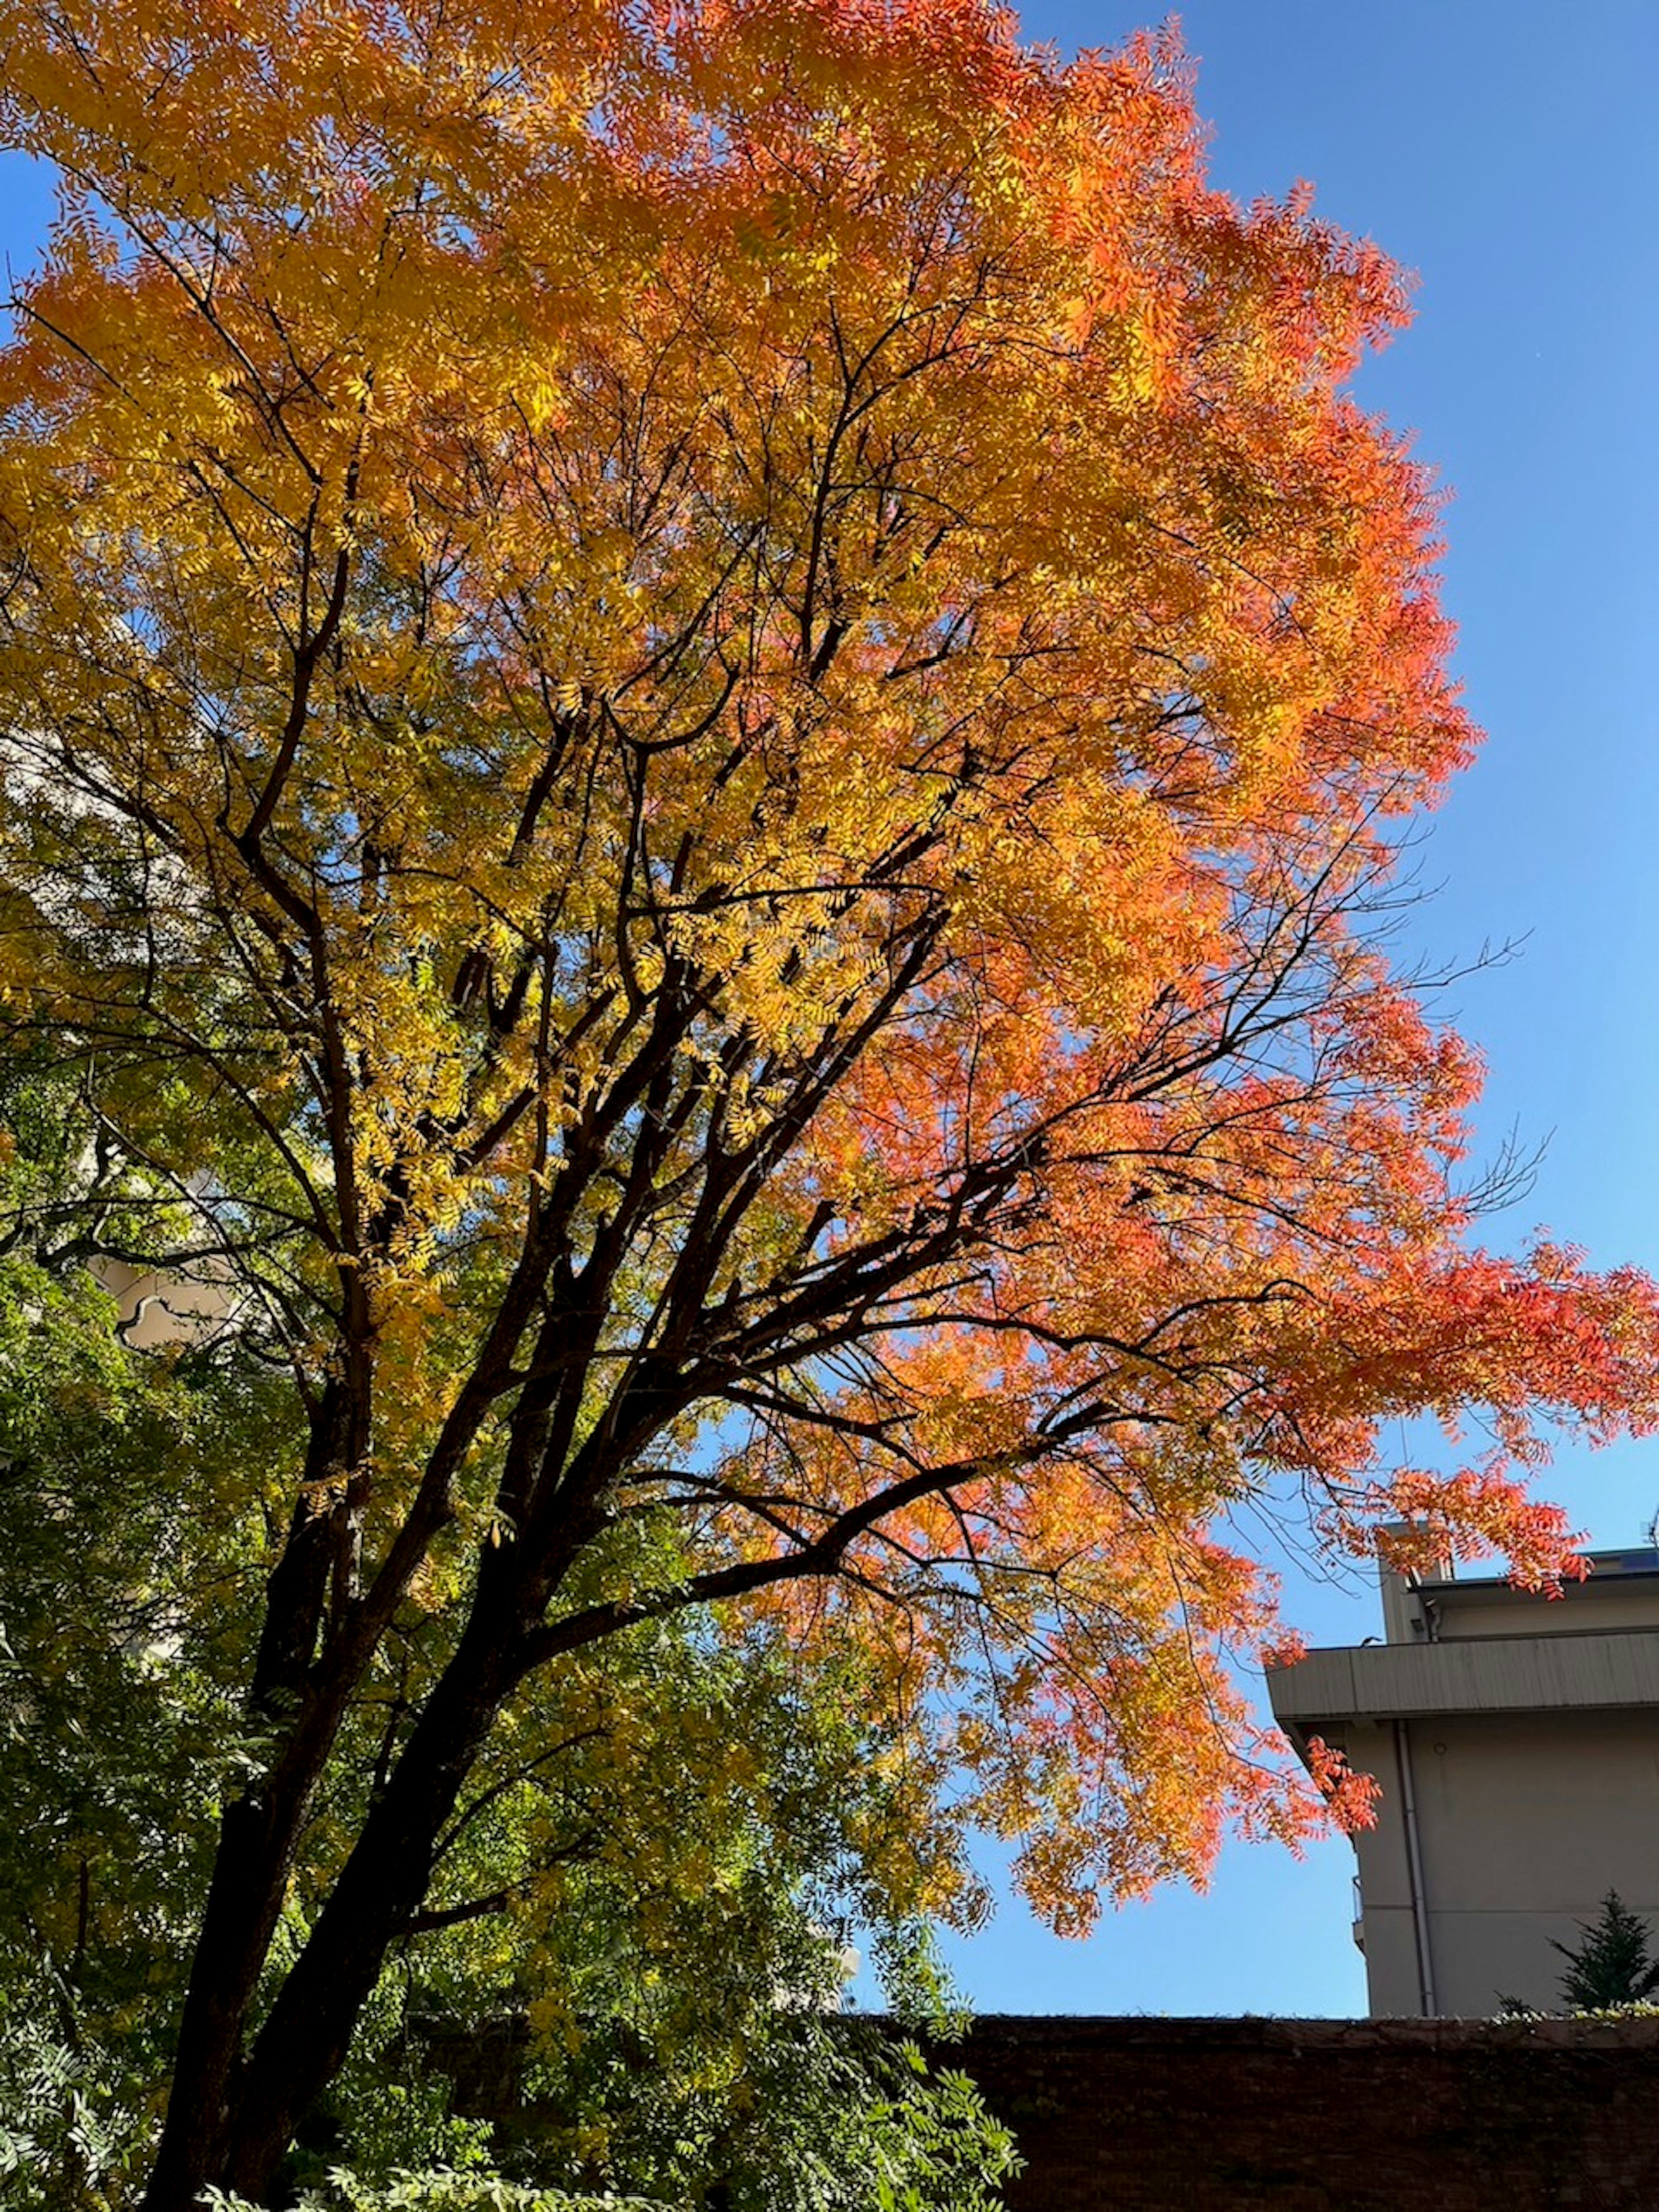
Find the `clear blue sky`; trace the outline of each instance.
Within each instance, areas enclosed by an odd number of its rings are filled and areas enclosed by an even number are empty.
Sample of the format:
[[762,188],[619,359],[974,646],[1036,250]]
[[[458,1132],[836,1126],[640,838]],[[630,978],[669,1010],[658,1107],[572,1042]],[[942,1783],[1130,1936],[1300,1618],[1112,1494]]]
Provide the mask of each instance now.
[[[1455,1005],[1492,1069],[1480,1131],[1493,1150],[1508,1132],[1549,1146],[1531,1197],[1490,1228],[1491,1240],[1517,1243],[1539,1224],[1587,1247],[1594,1261],[1658,1266],[1659,890],[1650,865],[1659,795],[1653,653],[1658,640],[1659,198],[1650,149],[1659,78],[1659,7],[1651,0],[1586,0],[1569,13],[1535,0],[1198,0],[1182,15],[1219,184],[1246,198],[1312,179],[1321,214],[1376,240],[1420,278],[1418,325],[1364,373],[1361,396],[1416,435],[1455,495],[1448,517],[1447,601],[1462,629],[1460,673],[1489,740],[1482,760],[1438,817],[1424,852],[1425,877],[1443,888],[1414,925],[1426,957],[1462,961],[1488,942],[1525,938],[1524,957],[1460,986]],[[1006,1902],[988,1932],[952,1951],[963,1986],[981,2009],[1338,2014],[1364,2011],[1363,1969],[1346,1937],[1352,1853],[1336,1838],[1298,1864],[1276,1848],[1231,1849],[1206,1896],[1176,1891],[1109,1916],[1089,1942],[1059,1944]],[[1659,1442],[1565,1459],[1547,1483],[1597,1543],[1633,1543],[1659,1503]],[[1112,7],[1036,0],[1022,12],[1028,33],[1064,47],[1110,45],[1151,17]],[[1368,1589],[1298,1586],[1289,1609],[1316,1642],[1357,1641],[1379,1625]],[[46,211],[36,179],[0,166],[0,246],[30,259]]]
[[[1246,199],[1311,179],[1320,214],[1376,241],[1419,278],[1417,324],[1364,372],[1360,396],[1415,436],[1455,495],[1447,517],[1446,603],[1461,627],[1460,675],[1488,740],[1481,760],[1434,821],[1422,872],[1440,894],[1416,919],[1417,943],[1432,961],[1462,961],[1489,942],[1526,939],[1521,959],[1459,986],[1452,1001],[1491,1068],[1480,1131],[1492,1149],[1510,1132],[1548,1148],[1530,1197],[1488,1227],[1489,1242],[1515,1243],[1544,1224],[1601,1261],[1659,1267],[1659,892],[1653,857],[1659,801],[1659,690],[1651,671],[1659,635],[1659,190],[1651,149],[1659,82],[1659,9],[1651,0],[1588,0],[1571,12],[1526,0],[1194,0],[1181,15],[1219,185]],[[1229,1849],[1206,1896],[1172,1891],[1109,1916],[1085,1944],[1056,1942],[1012,1903],[952,1958],[967,1991],[983,2010],[1363,2013],[1364,1966],[1348,1940],[1352,1850],[1335,1838],[1299,1863],[1271,1846]],[[1659,1502],[1659,1441],[1564,1458],[1546,1485],[1599,1544],[1637,1543]],[[1020,11],[1028,34],[1062,46],[1109,46],[1150,17],[1127,8],[1035,0]],[[1381,1626],[1369,1588],[1292,1589],[1289,1609],[1316,1642],[1355,1642]]]

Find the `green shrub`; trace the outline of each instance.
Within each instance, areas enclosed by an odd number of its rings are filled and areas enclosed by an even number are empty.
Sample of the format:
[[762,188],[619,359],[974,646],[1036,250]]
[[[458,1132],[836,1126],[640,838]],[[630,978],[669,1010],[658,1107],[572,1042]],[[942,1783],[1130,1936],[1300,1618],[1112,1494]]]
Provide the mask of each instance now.
[[[304,2191],[294,2212],[682,2212],[682,2209],[635,2197],[605,2193],[571,2195],[556,2190],[518,2186],[491,2175],[445,2169],[397,2172],[384,2180],[369,2181],[344,2168],[331,2169],[319,2187]],[[210,2212],[259,2212],[242,2199],[210,2189],[204,2200]]]

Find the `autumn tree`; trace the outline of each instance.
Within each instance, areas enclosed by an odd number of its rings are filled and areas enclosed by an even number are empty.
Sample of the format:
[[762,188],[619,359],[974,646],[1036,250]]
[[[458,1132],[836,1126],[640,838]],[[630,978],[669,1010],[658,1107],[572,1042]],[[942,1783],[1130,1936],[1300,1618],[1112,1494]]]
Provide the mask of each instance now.
[[[1470,754],[1434,597],[1435,504],[1425,475],[1344,384],[1405,312],[1395,272],[1291,201],[1241,210],[1207,187],[1182,64],[1167,42],[1061,66],[980,0],[149,1],[126,10],[4,0],[0,47],[4,139],[55,166],[62,210],[0,362],[3,1015],[11,1055],[73,1085],[96,1138],[13,1234],[70,1263],[163,1267],[224,1297],[222,1352],[285,1379],[293,1448],[246,1457],[229,1498],[181,1468],[167,1509],[180,1541],[263,1547],[240,1720],[257,1753],[226,1784],[149,2205],[180,2212],[205,2183],[265,2192],[303,2111],[338,2069],[392,1947],[495,1897],[428,1899],[506,1742],[524,1753],[611,1644],[657,1620],[858,1669],[927,1821],[978,1820],[1018,1838],[1030,1892],[1063,1928],[1166,1875],[1201,1873],[1224,1820],[1293,1836],[1313,1814],[1251,1728],[1227,1665],[1275,1634],[1269,1583],[1227,1528],[1248,1500],[1299,1495],[1322,1542],[1363,1550],[1379,1516],[1414,1522],[1426,1547],[1494,1544],[1534,1580],[1563,1567],[1567,1532],[1521,1488],[1553,1420],[1595,1433],[1652,1412],[1653,1295],[1550,1249],[1506,1260],[1473,1249],[1461,1167],[1476,1063],[1387,956],[1393,834]],[[1421,1411],[1480,1422],[1481,1449],[1449,1475],[1386,1466],[1381,1425]],[[276,1942],[295,1887],[317,1901],[300,1944]]]

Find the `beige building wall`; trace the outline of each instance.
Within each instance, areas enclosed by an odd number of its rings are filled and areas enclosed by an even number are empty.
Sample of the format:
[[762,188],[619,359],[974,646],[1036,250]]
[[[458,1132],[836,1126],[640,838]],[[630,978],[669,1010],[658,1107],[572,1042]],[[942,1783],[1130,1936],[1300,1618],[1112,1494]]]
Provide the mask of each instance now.
[[1574,1943],[1611,1887],[1659,1932],[1659,1556],[1611,1556],[1601,1577],[1553,1602],[1488,1581],[1383,1587],[1389,1642],[1320,1651],[1268,1678],[1276,1714],[1298,1749],[1317,1734],[1382,1784],[1377,1825],[1358,1837],[1358,1895],[1354,1933],[1365,1954],[1371,2015],[1490,2016],[1507,1996],[1553,2009],[1565,1965],[1549,1939]]
[[235,1318],[240,1301],[234,1285],[222,1268],[218,1280],[206,1265],[194,1273],[138,1270],[120,1260],[103,1257],[90,1263],[92,1275],[117,1301],[124,1338],[133,1347],[149,1351],[172,1345],[204,1343]]

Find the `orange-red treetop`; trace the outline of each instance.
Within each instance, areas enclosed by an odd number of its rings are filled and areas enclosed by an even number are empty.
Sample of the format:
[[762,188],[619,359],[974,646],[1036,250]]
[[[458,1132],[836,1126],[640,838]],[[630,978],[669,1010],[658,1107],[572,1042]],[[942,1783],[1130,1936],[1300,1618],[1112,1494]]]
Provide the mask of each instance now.
[[[1344,1551],[1403,1516],[1426,1551],[1494,1546],[1533,1582],[1571,1571],[1566,1529],[1523,1489],[1553,1421],[1598,1436],[1654,1413],[1655,1294],[1552,1249],[1498,1261],[1473,1249],[1457,1180],[1478,1067],[1389,963],[1389,839],[1470,756],[1434,588],[1436,502],[1424,471],[1343,383],[1405,318],[1397,272],[1291,201],[1241,210],[1207,186],[1183,63],[1167,39],[1061,65],[978,0],[69,0],[48,15],[6,0],[0,118],[65,178],[63,218],[0,367],[9,995],[97,1064],[100,1112],[149,1173],[212,1170],[270,1233],[234,1240],[329,1438],[276,1489],[341,1530],[313,1664],[343,1666],[399,1607],[491,1602],[526,1668],[663,1606],[719,1601],[735,1634],[779,1612],[800,1639],[859,1638],[921,1773],[965,1775],[969,1809],[1023,1838],[1033,1893],[1065,1924],[1168,1872],[1201,1873],[1225,1816],[1295,1835],[1311,1814],[1249,1725],[1227,1666],[1278,1638],[1269,1580],[1228,1532],[1233,1509],[1268,1489]],[[1478,1430],[1480,1453],[1449,1476],[1389,1468],[1383,1425],[1425,1412]]]

